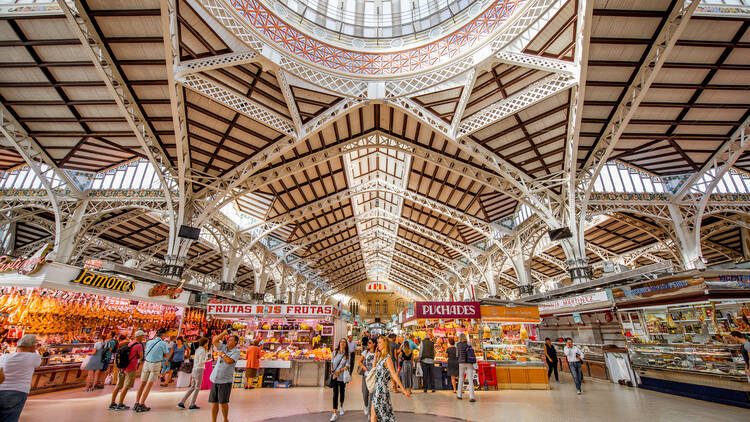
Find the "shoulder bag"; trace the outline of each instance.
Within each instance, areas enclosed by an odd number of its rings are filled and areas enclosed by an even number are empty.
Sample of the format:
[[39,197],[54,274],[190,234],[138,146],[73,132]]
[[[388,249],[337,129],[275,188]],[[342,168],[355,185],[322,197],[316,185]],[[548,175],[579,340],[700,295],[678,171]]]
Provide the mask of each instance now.
[[366,386],[369,392],[373,392],[375,388],[376,380],[376,366],[374,363],[373,367],[368,373],[365,380],[366,384]]

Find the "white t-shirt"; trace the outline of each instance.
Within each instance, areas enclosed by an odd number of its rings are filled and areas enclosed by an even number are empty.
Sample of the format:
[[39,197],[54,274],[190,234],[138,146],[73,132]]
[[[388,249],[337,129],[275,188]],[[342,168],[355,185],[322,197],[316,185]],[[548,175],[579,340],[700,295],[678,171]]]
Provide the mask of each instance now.
[[0,366],[3,370],[5,375],[5,381],[0,384],[0,390],[9,391],[17,391],[29,394],[30,386],[34,369],[41,365],[41,356],[35,352],[15,352],[0,356]]

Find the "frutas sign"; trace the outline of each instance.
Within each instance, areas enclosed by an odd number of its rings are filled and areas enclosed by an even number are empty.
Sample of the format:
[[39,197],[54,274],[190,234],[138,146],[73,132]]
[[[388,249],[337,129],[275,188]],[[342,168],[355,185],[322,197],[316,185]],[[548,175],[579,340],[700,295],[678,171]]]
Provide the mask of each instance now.
[[390,292],[391,290],[389,285],[383,282],[371,282],[366,284],[366,288],[365,290],[366,292],[377,293],[381,293]]
[[70,281],[73,283],[93,287],[129,293],[133,292],[135,290],[136,282],[128,280],[121,279],[115,276],[110,276],[94,273],[84,268],[79,274],[77,278]]
[[32,275],[38,271],[46,262],[45,258],[52,248],[52,244],[46,244],[29,258],[23,257],[14,258],[7,256],[0,256],[0,273],[15,270],[18,274],[25,275]]
[[429,318],[436,319],[477,319],[481,318],[481,311],[479,302],[416,302],[415,311],[415,317],[421,319]]
[[211,303],[207,305],[207,314],[217,316],[261,316],[298,317],[315,317],[338,316],[338,311],[334,306],[328,305],[266,305],[258,304],[254,305],[230,304],[215,304]]

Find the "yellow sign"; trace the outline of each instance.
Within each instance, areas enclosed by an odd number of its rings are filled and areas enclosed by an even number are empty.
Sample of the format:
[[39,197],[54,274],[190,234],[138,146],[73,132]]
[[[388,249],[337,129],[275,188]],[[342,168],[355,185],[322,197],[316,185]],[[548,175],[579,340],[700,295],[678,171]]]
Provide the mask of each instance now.
[[499,306],[481,306],[481,315],[483,320],[506,322],[540,322],[539,311],[537,306],[517,306],[513,307]]
[[76,279],[70,281],[71,283],[75,283],[83,285],[111,290],[120,291],[128,293],[134,291],[136,285],[135,281],[121,279],[115,276],[109,276],[91,272],[87,269],[83,269]]

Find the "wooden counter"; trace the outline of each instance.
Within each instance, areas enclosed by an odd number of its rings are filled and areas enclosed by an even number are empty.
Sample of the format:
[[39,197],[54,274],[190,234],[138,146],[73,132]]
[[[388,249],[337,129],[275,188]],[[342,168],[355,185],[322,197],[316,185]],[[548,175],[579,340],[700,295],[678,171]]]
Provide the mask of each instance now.
[[497,384],[499,389],[550,389],[549,382],[547,375],[547,368],[544,366],[526,366],[496,365]]
[[86,373],[80,369],[82,363],[72,363],[70,364],[62,364],[43,366],[36,368],[32,377],[30,395],[81,387],[85,385]]

